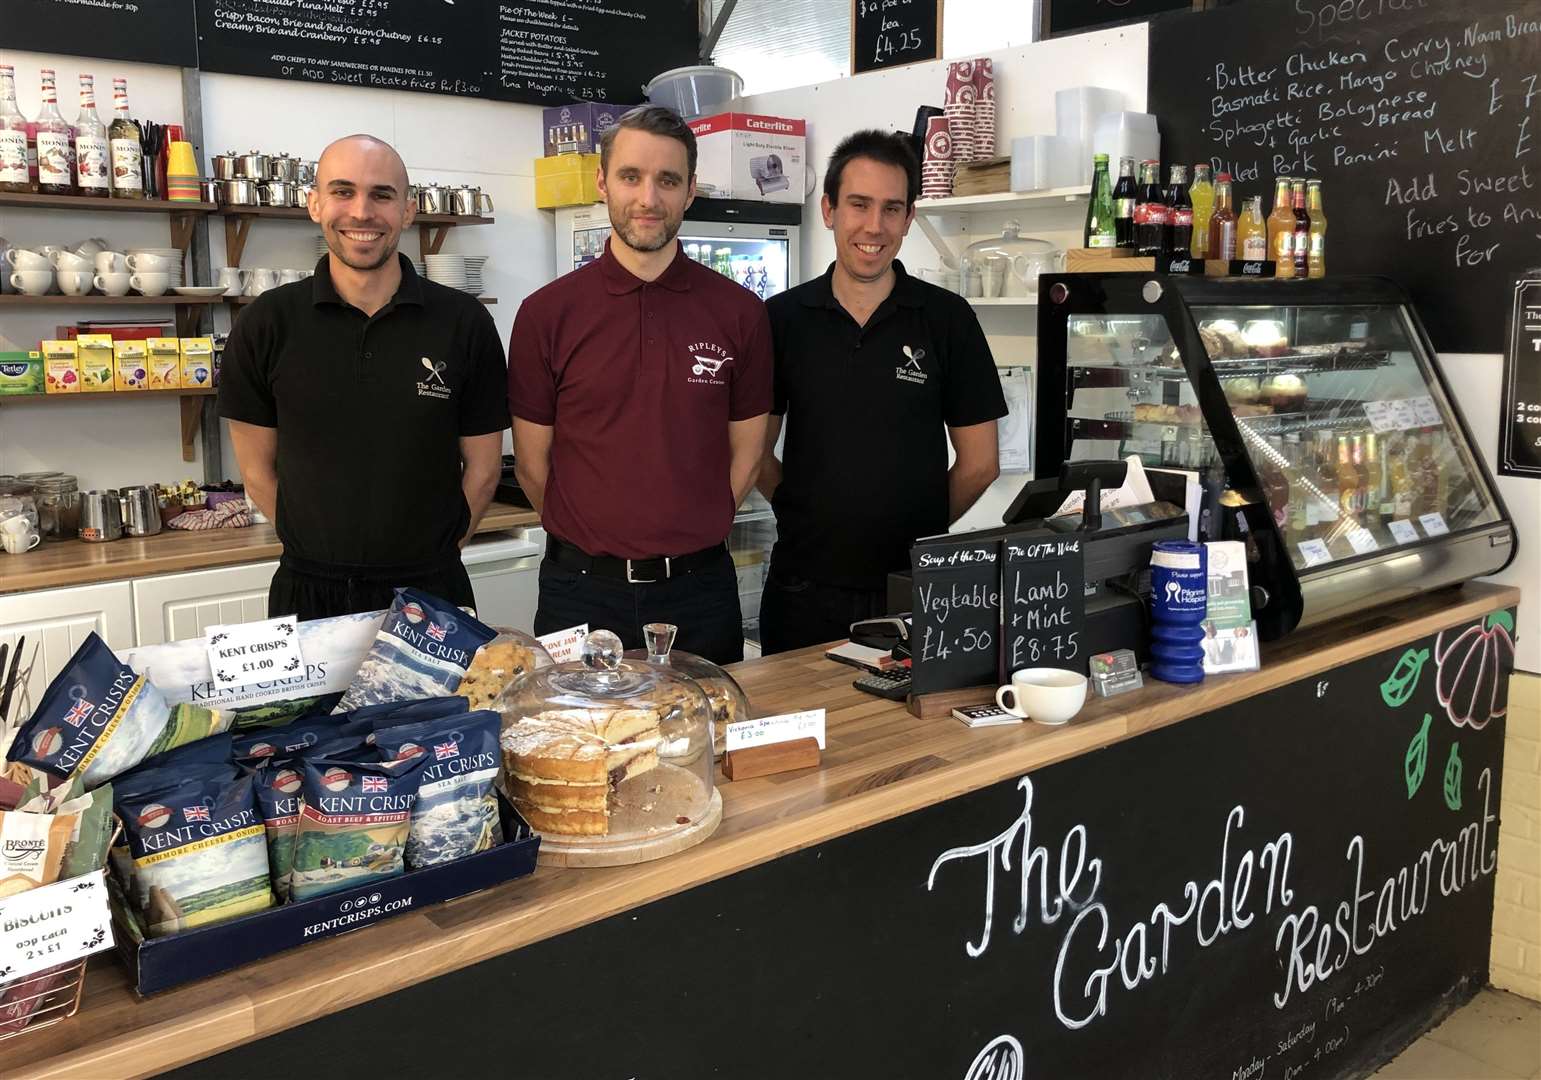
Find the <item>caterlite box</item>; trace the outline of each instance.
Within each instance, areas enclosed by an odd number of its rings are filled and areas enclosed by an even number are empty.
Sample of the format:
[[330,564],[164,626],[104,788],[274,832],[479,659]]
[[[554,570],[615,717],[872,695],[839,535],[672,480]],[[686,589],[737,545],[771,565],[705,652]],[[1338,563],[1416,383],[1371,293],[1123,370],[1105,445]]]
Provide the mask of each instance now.
[[698,142],[697,189],[702,196],[802,204],[806,194],[806,125],[804,120],[730,112],[692,120],[689,125]]
[[304,901],[292,902],[209,926],[155,938],[146,938],[135,916],[129,911],[115,880],[110,879],[115,939],[137,993],[147,995],[219,973],[313,941],[357,930],[388,918],[467,895],[528,874],[534,871],[540,839],[500,794],[499,807],[506,842],[493,849],[452,862],[345,889]]

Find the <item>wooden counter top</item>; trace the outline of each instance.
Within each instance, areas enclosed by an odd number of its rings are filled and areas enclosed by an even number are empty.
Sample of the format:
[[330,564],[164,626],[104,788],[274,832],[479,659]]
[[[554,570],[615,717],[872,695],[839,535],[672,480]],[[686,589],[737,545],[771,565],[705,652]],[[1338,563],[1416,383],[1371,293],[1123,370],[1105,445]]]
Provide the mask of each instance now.
[[[0,594],[135,578],[277,559],[284,550],[271,523],[242,528],[191,532],[168,530],[153,536],[97,544],[78,541],[49,542],[23,555],[0,555]],[[479,524],[478,534],[539,524],[539,515],[529,509],[494,502]]]
[[1091,698],[1082,714],[1066,727],[1021,726],[969,729],[952,720],[919,721],[899,705],[854,690],[852,669],[823,659],[819,648],[738,665],[734,670],[759,715],[816,707],[829,709],[827,747],[820,769],[723,784],[724,816],[718,832],[704,844],[670,858],[634,866],[586,870],[539,868],[535,875],[453,902],[393,918],[357,932],[297,949],[142,1001],[134,996],[115,957],[92,958],[81,1013],[68,1021],[0,1043],[0,1077],[140,1077],[208,1056],[824,841],[1337,667],[1519,602],[1518,589],[1474,584],[1378,608],[1265,648],[1265,667],[1258,672],[1210,678],[1194,689],[1158,683],[1112,700]]

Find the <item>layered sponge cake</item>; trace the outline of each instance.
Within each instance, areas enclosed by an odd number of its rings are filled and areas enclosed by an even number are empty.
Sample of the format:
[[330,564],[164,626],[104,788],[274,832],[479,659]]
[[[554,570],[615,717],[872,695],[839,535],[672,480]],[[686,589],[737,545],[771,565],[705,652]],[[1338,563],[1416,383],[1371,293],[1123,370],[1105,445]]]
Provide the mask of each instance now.
[[544,710],[507,727],[501,739],[508,795],[536,831],[576,835],[605,835],[609,828],[609,794],[624,781],[657,767],[661,737],[659,712],[650,708],[624,708],[608,710],[564,709]]

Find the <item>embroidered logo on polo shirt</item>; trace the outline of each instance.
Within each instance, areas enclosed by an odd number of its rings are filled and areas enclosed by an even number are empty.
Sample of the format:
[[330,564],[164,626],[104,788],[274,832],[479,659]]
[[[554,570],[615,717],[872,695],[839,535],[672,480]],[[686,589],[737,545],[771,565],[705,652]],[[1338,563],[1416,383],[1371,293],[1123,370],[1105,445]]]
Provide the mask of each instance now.
[[726,379],[720,374],[725,365],[730,364],[733,359],[721,346],[708,342],[698,342],[686,347],[691,363],[690,374],[685,381],[693,384],[717,386],[727,386]]
[[895,367],[896,379],[924,385],[928,379],[929,375],[921,366],[920,361],[926,356],[925,349],[915,348],[907,345],[902,347],[901,351],[905,358],[905,363]]
[[418,396],[444,400],[450,397],[451,391],[442,377],[447,364],[443,361],[436,362],[424,355],[419,361],[428,374],[426,378],[418,381],[416,385]]

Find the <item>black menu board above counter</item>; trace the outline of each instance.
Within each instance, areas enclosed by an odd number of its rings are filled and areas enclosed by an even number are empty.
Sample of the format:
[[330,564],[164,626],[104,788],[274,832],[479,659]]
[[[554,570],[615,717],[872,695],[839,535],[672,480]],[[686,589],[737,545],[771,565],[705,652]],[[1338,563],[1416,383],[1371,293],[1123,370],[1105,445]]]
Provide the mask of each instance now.
[[695,3],[676,0],[609,0],[601,5],[590,0],[527,0],[523,3],[496,4],[495,51],[490,63],[498,78],[491,95],[504,100],[550,104],[579,100],[599,100],[617,104],[639,103],[644,100],[643,88],[656,74],[698,63],[698,32]]
[[942,54],[943,0],[851,0],[851,74],[855,75],[886,68],[903,66],[938,59]]
[[1008,681],[1011,673],[1024,668],[1049,667],[1087,673],[1089,653],[1083,642],[1085,631],[1085,579],[1083,537],[1076,535],[1046,538],[1041,534],[1009,536],[1004,541],[1002,606],[1004,630],[1000,677],[1002,683]]
[[1169,162],[1207,162],[1234,175],[1239,198],[1259,193],[1270,206],[1275,176],[1322,178],[1327,221],[1327,273],[1389,275],[1408,287],[1437,350],[1452,352],[1501,352],[1514,276],[1541,251],[1541,10],[1534,0],[1377,0],[1352,4],[1327,0],[1251,0],[1208,11],[1158,17],[1150,28],[1148,109],[1159,117],[1163,158]]
[[[74,0],[0,0],[0,45],[9,50],[21,50],[186,67],[196,67],[198,50],[192,0],[143,0],[118,2],[84,3]],[[110,84],[105,87],[106,103],[100,102],[105,88],[97,86],[102,115],[111,107]],[[72,99],[69,85],[64,85],[66,113],[75,116],[67,103]]]

